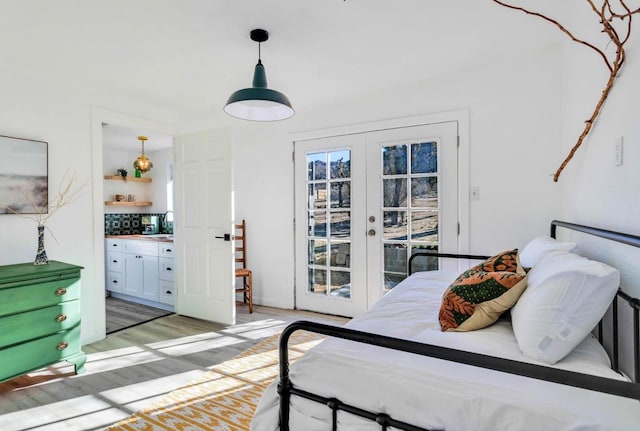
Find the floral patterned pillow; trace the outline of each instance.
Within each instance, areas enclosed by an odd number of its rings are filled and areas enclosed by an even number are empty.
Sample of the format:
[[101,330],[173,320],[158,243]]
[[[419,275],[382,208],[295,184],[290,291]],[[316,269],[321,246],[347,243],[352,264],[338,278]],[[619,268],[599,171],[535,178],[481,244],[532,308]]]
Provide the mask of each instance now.
[[522,268],[518,266],[515,272],[501,271],[485,271],[473,268],[462,273],[445,291],[439,313],[439,319],[442,331],[469,331],[483,328],[491,325],[499,318],[502,313],[513,307],[526,288],[527,283],[526,274]]
[[521,267],[518,256],[518,249],[504,251],[469,269],[472,270],[478,270],[488,272],[517,272],[520,267]]

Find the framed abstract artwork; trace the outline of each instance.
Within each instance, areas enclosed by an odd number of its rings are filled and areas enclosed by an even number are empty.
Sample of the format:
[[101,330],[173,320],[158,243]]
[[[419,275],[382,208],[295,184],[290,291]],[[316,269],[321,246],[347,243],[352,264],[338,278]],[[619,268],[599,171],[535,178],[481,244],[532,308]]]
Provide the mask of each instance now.
[[42,214],[48,212],[48,142],[0,136],[0,214]]

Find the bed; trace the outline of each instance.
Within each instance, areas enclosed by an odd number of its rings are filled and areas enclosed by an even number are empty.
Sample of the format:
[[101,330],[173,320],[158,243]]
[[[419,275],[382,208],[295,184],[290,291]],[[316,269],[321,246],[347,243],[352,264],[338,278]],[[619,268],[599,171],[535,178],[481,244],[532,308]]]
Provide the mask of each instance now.
[[[266,390],[259,404],[252,423],[252,430],[387,430],[636,430],[640,429],[640,368],[638,338],[640,301],[614,286],[612,306],[605,304],[612,314],[607,323],[590,325],[585,335],[580,335],[579,324],[569,319],[569,326],[575,333],[563,329],[561,336],[579,338],[564,352],[554,351],[554,346],[565,348],[566,340],[537,342],[538,353],[526,345],[528,337],[540,323],[523,320],[531,303],[543,316],[546,308],[531,300],[543,289],[536,287],[545,266],[572,261],[585,263],[568,250],[559,250],[540,257],[528,275],[529,285],[512,311],[487,328],[463,332],[443,332],[438,316],[445,292],[458,275],[456,271],[438,270],[412,274],[365,313],[341,327],[301,321],[289,325],[282,334],[280,345],[280,379]],[[328,339],[312,349],[289,368],[287,345],[289,337],[298,329],[329,335]],[[640,237],[553,220],[550,238],[555,238],[557,226],[640,248]],[[622,349],[618,340],[619,307],[632,309],[633,348]],[[631,378],[619,371],[619,351],[633,351]],[[592,303],[605,290],[599,285],[589,285],[582,279],[581,290]],[[601,263],[597,270],[605,269],[607,281],[620,281],[618,272]],[[478,258],[482,256],[436,254],[439,258]],[[604,338],[613,349],[609,356],[600,343]],[[563,293],[556,301],[566,301],[569,295]],[[554,276],[565,284],[565,273]]]

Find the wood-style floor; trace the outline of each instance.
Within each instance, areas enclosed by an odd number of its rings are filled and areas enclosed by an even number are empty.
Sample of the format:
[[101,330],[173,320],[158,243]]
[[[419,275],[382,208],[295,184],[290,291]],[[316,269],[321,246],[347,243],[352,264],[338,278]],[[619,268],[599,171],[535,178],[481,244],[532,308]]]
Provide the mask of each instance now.
[[236,326],[226,326],[174,314],[114,333],[105,339],[82,348],[88,356],[85,374],[74,376],[72,367],[64,362],[0,384],[0,431],[53,430],[101,430],[126,417],[155,399],[182,386],[211,367],[232,357],[264,338],[278,332],[289,322],[300,319],[342,323],[346,320],[336,317],[256,306],[250,315],[245,306],[238,306]]
[[106,333],[110,334],[132,326],[164,316],[168,315],[173,313],[164,310],[112,297],[106,297]]

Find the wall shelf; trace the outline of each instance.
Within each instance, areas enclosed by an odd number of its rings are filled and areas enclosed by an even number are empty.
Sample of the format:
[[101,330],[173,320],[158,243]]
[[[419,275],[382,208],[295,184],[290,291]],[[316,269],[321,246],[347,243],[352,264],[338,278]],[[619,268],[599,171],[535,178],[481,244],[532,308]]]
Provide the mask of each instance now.
[[152,202],[148,201],[132,201],[134,202],[126,201],[105,201],[105,205],[110,206],[130,206],[141,207],[152,206]]
[[148,183],[152,182],[152,178],[145,178],[129,177],[131,176],[124,177],[117,175],[105,175],[104,178],[106,180],[115,180],[137,182],[144,182]]

